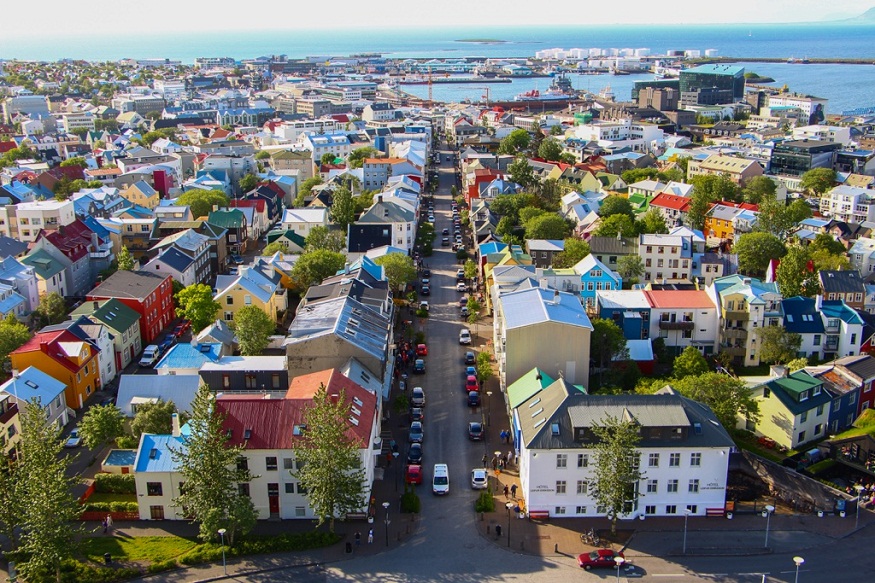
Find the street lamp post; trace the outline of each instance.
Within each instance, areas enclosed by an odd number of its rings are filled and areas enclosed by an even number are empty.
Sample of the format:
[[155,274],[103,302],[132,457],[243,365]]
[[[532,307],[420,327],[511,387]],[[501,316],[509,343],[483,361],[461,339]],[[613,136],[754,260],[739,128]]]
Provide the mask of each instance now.
[[772,514],[775,510],[775,507],[771,505],[766,505],[762,515],[767,518],[767,524],[765,534],[765,541],[764,548],[768,548],[769,531],[770,523],[770,518]]
[[491,422],[491,399],[492,391],[486,391],[487,399],[487,424],[486,422],[487,427],[490,426]]
[[399,472],[399,465],[397,461],[400,454],[398,451],[396,451],[392,453],[392,454],[395,461],[396,471],[396,479],[395,484],[396,488],[396,492],[398,492]]
[[385,510],[385,534],[386,548],[389,544],[389,526],[390,522],[389,517],[389,510],[390,502],[385,502],[381,504]]
[[688,519],[690,512],[689,508],[684,511],[684,525],[683,548],[683,554],[686,554],[687,544],[687,531]]
[[620,571],[622,566],[625,562],[624,558],[619,556],[615,556],[614,560],[616,564],[617,572],[617,583],[620,583]]
[[510,547],[510,541],[511,513],[510,515],[511,510],[514,506],[514,502],[507,502],[505,505],[507,512],[507,517],[508,521],[507,526],[507,546]]
[[857,483],[854,487],[857,492],[856,509],[855,530],[859,528],[860,505],[863,486]]
[[798,556],[794,556],[793,559],[794,562],[796,567],[795,579],[795,583],[798,583],[799,579],[799,572],[800,566],[804,563],[804,559],[802,557]]
[[226,557],[225,552],[224,539],[224,535],[226,531],[225,527],[218,530],[218,534],[220,535],[222,548],[222,553],[223,571],[225,576],[227,576]]

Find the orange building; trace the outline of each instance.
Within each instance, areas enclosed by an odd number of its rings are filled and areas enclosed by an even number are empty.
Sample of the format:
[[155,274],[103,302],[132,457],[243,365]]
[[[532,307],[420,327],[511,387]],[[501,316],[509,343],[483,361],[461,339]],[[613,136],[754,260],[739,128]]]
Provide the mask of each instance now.
[[39,332],[25,344],[10,354],[10,358],[13,370],[24,370],[32,366],[66,385],[65,394],[67,404],[74,409],[81,409],[84,403],[91,394],[100,388],[98,357],[98,350],[88,342],[83,341],[67,330],[47,332]]

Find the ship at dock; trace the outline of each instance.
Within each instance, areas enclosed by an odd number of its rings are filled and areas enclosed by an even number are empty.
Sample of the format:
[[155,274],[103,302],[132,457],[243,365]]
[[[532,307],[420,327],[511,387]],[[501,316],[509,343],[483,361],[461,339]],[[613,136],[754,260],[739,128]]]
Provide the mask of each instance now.
[[575,98],[577,94],[573,87],[570,79],[563,74],[557,74],[554,78],[549,88],[545,91],[541,92],[537,89],[518,94],[513,101],[565,101]]

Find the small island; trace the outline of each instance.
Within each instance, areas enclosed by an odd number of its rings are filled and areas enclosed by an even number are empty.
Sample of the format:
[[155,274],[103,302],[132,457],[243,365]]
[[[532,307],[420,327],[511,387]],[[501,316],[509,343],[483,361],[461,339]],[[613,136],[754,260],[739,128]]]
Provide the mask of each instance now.
[[481,38],[472,38],[468,39],[458,39],[453,42],[465,43],[486,44],[503,44],[509,42],[504,40],[499,39]]
[[745,80],[747,83],[760,84],[773,83],[776,81],[772,78],[767,76],[761,76],[757,73],[753,72],[748,72],[744,74]]

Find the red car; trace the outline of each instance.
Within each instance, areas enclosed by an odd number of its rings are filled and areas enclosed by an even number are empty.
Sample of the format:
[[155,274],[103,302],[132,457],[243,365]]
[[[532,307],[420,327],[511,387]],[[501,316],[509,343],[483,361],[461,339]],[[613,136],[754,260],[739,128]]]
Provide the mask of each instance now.
[[178,338],[182,336],[185,332],[189,330],[191,326],[191,322],[188,320],[182,320],[173,330],[173,334]]
[[407,465],[405,472],[405,481],[407,484],[418,485],[423,483],[423,474],[421,465],[417,465]]
[[476,377],[472,375],[468,375],[466,379],[465,387],[465,391],[468,392],[475,391],[479,391],[479,383]]
[[417,356],[428,356],[428,349],[426,344],[418,344],[415,351]]
[[616,568],[616,557],[624,557],[623,552],[617,553],[610,549],[598,549],[592,552],[580,554],[577,559],[579,566],[587,570],[594,568]]

